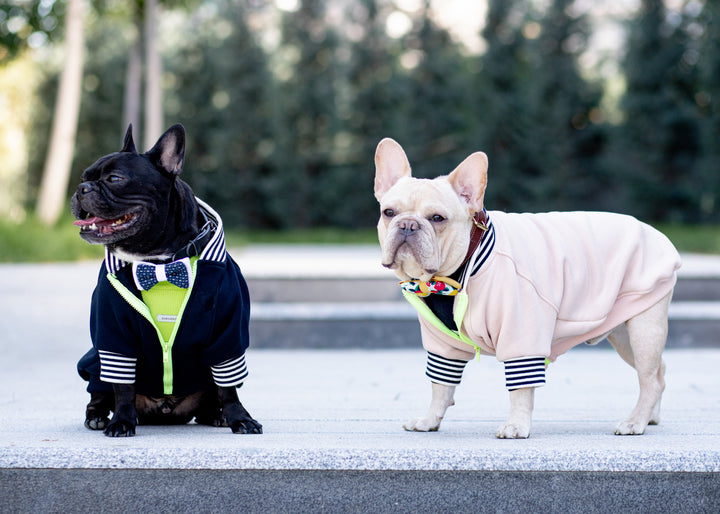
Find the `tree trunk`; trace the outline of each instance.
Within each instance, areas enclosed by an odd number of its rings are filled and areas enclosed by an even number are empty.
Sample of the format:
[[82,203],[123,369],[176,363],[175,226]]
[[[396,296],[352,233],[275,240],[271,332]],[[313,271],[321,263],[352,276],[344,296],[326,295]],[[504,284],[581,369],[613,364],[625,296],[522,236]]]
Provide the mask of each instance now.
[[141,128],[140,118],[141,100],[142,68],[142,27],[139,22],[135,24],[138,28],[136,39],[130,51],[126,73],[125,82],[123,125],[120,129],[120,135],[124,134],[129,124],[133,123],[133,133],[136,140],[140,140]]
[[65,204],[67,190],[74,151],[75,139],[80,106],[84,52],[84,0],[68,0],[65,25],[66,60],[61,74],[49,147],[44,168],[37,206],[37,216],[45,225],[52,225],[57,221]]
[[150,149],[162,133],[163,117],[161,76],[162,78],[162,64],[157,41],[157,0],[145,0],[145,52],[146,76],[144,140],[145,150]]

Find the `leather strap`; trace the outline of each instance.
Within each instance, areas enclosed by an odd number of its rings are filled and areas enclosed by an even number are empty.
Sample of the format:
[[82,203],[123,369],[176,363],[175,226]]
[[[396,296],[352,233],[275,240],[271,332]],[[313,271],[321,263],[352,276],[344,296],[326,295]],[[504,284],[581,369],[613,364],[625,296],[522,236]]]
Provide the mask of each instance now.
[[487,217],[484,211],[475,212],[473,219],[473,227],[471,231],[471,238],[469,247],[461,267],[469,260],[477,249],[488,229],[487,224]]

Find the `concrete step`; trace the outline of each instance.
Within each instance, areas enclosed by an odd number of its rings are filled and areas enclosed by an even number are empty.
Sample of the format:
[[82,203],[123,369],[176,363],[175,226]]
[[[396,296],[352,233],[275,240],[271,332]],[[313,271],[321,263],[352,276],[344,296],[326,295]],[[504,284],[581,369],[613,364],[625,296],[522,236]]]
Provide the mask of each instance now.
[[[387,302],[403,300],[397,278],[393,276],[356,278],[348,277],[322,277],[256,278],[250,274],[247,280],[253,302],[267,303],[272,302],[284,302],[291,303],[314,302],[324,303],[337,302]],[[702,278],[680,276],[672,297],[676,301],[720,302],[720,277]]]
[[[420,345],[420,332],[416,311],[404,300],[383,302],[339,302],[331,303],[309,302],[296,303],[284,302],[253,303],[251,311],[251,334],[253,345],[262,348],[363,348],[372,349],[395,348],[414,348]],[[720,348],[720,302],[699,302],[681,301],[670,304],[667,348]]]
[[548,369],[548,384],[537,391],[532,436],[526,440],[495,440],[493,432],[507,414],[508,400],[501,367],[492,357],[471,362],[455,395],[456,405],[449,410],[438,433],[409,433],[400,428],[403,422],[426,411],[429,395],[422,350],[367,351],[251,350],[248,354],[250,378],[239,394],[245,406],[265,426],[263,435],[232,435],[228,429],[199,426],[139,426],[135,438],[111,439],[81,426],[87,395],[72,369],[76,354],[85,347],[78,341],[42,341],[0,361],[4,387],[0,392],[0,509],[4,512],[154,512],[449,512],[718,512],[720,508],[720,440],[718,433],[717,384],[718,350],[667,350],[665,358],[668,370],[662,422],[640,437],[613,436],[614,423],[629,413],[636,396],[636,376],[615,353],[598,349],[567,353]]

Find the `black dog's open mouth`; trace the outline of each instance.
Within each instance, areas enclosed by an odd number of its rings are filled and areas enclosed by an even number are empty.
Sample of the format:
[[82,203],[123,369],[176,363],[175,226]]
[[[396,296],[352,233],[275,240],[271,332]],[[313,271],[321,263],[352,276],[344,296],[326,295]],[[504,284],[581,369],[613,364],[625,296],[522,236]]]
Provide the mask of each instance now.
[[138,213],[128,213],[116,219],[106,219],[95,216],[89,216],[84,219],[78,219],[73,224],[81,228],[81,235],[94,235],[98,237],[105,237],[126,229],[133,225]]

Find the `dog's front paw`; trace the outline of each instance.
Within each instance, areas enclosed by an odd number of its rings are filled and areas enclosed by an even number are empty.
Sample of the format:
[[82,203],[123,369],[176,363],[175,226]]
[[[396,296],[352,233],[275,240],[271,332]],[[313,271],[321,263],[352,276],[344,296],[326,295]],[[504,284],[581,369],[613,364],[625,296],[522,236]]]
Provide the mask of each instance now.
[[524,439],[529,437],[530,431],[530,426],[526,426],[518,423],[512,423],[508,422],[500,426],[496,432],[495,437],[502,439]]
[[123,406],[118,408],[107,426],[104,430],[104,435],[111,437],[131,437],[135,435],[135,428],[137,424],[137,413],[133,404],[129,406]]
[[626,420],[619,423],[616,427],[614,433],[617,435],[642,435],[644,432],[647,425],[646,423],[639,423],[632,420]]
[[233,420],[228,423],[233,433],[244,434],[261,434],[263,433],[261,424],[252,418],[249,418],[244,420]]
[[244,408],[240,402],[237,402],[223,407],[223,417],[233,433],[244,434],[263,434],[262,426],[259,422],[252,418],[248,411]]
[[427,432],[431,432],[438,431],[439,429],[441,418],[436,417],[432,416],[434,417],[415,418],[404,424],[403,427],[406,431]]

